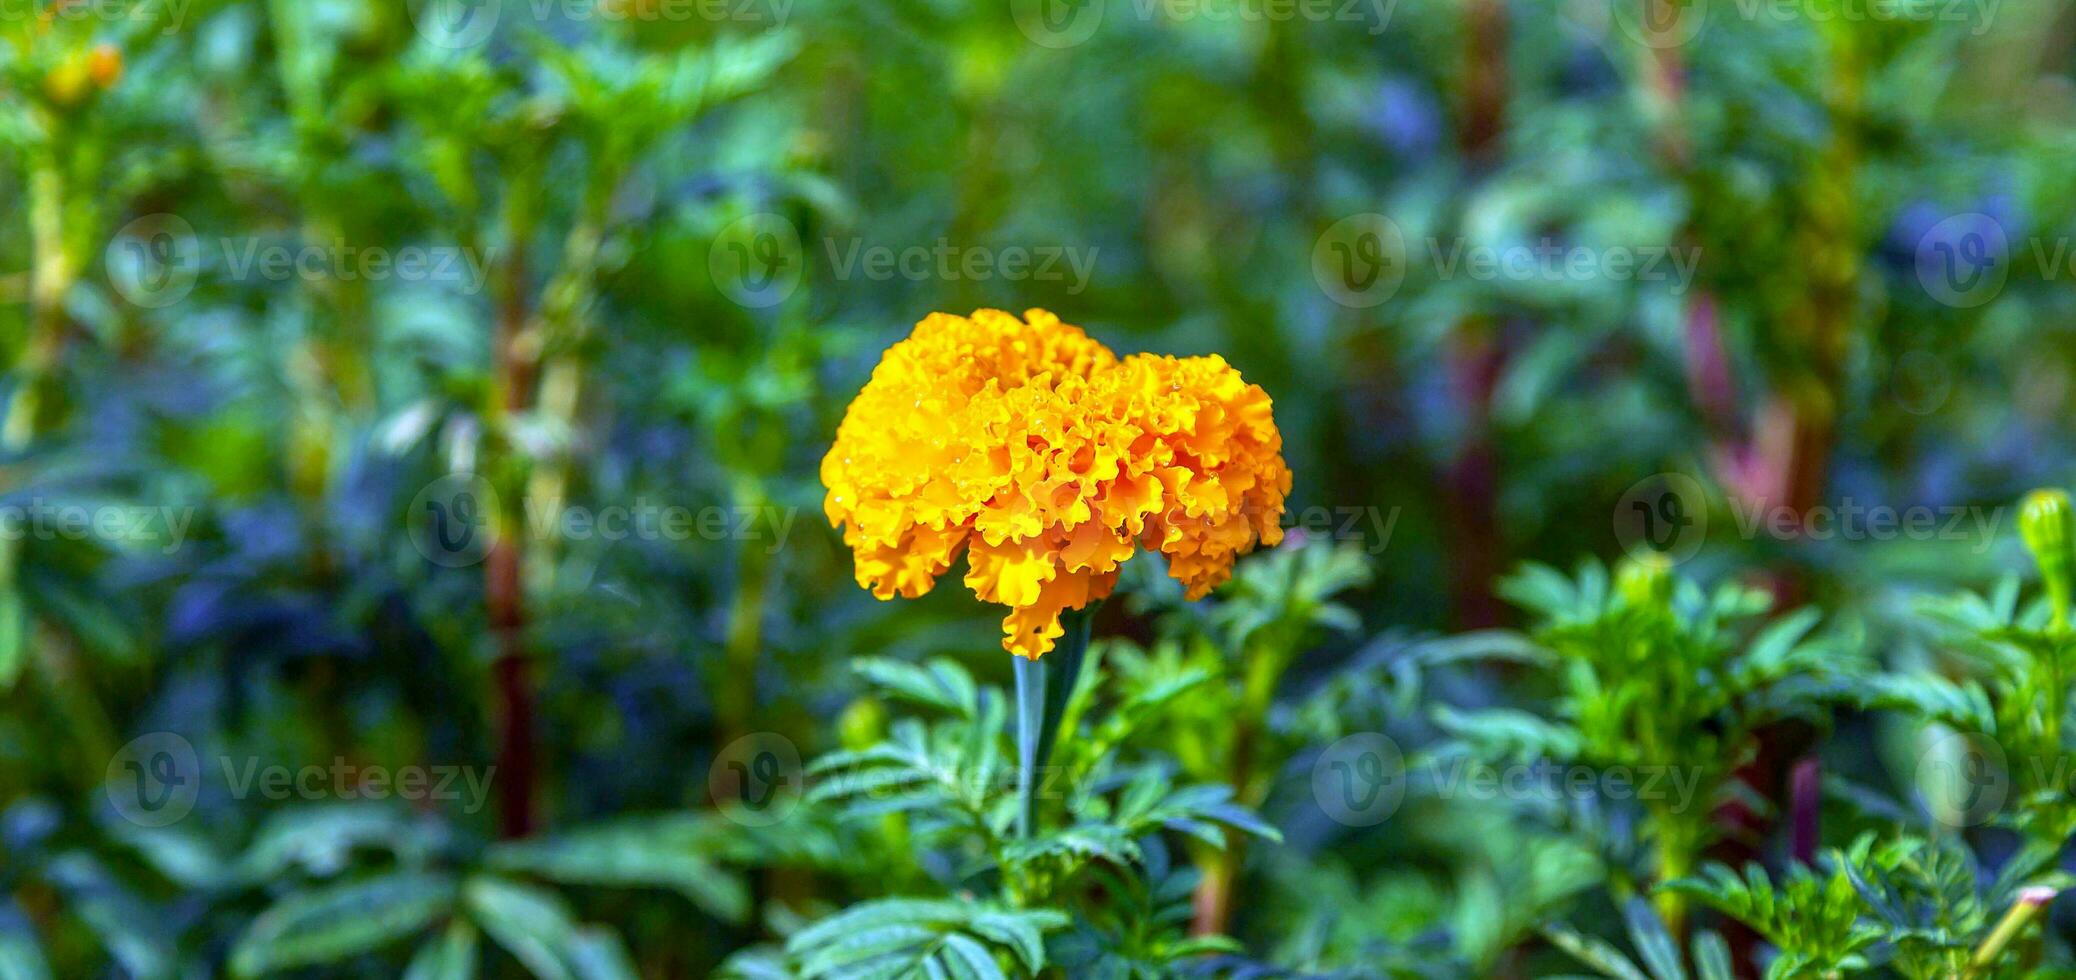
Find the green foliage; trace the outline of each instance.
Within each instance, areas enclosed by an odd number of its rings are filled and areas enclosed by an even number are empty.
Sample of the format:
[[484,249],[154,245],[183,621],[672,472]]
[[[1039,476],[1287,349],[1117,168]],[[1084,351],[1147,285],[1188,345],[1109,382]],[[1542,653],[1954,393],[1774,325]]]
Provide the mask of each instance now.
[[1705,868],[1701,877],[1667,882],[1665,889],[1690,896],[1755,929],[1780,951],[1768,968],[1768,977],[1827,976],[1863,971],[1869,966],[1863,951],[1885,937],[1882,928],[1863,921],[1860,897],[1846,862],[1865,855],[1832,858],[1837,866],[1827,875],[1820,875],[1803,865],[1793,865],[1782,882],[1774,883],[1760,866],[1747,866],[1743,876],[1718,864]]
[[1768,977],[1825,976],[1866,973],[1879,963],[1912,980],[1940,977],[2021,975],[2024,944],[1987,945],[2008,911],[2034,901],[2026,893],[2044,889],[2049,896],[2069,882],[2068,874],[2051,868],[2052,854],[2039,848],[2014,856],[1994,878],[1985,875],[1968,850],[1957,841],[1903,836],[1883,843],[1868,833],[1846,849],[1827,852],[1822,873],[1798,863],[1777,879],[1754,864],[1740,874],[1720,865],[1710,865],[1701,876],[1668,883],[1665,887],[1688,895],[1761,933],[1779,952],[1768,968]]
[[[1729,980],[1733,975],[1728,949],[1720,934],[1705,931],[1695,936],[1687,957],[1683,957],[1679,946],[1663,922],[1645,901],[1632,900],[1624,909],[1629,937],[1638,954],[1634,960],[1606,941],[1559,926],[1546,927],[1544,935],[1567,954],[1597,971],[1601,976],[1627,980],[1686,980],[1690,975],[1705,980]],[[1686,967],[1689,958],[1694,966],[1691,975]]]
[[[1989,596],[1967,593],[1921,599],[1915,608],[1938,650],[1949,657],[1962,674],[1957,681],[1937,674],[1898,675],[1888,679],[1878,703],[1907,708],[1955,736],[1981,739],[2002,758],[1961,761],[1996,766],[2008,780],[2012,809],[1997,816],[2042,844],[2063,841],[2076,829],[2076,808],[2070,804],[2068,776],[2076,762],[2076,751],[2063,730],[2068,711],[2068,686],[2076,660],[2076,648],[2065,613],[2044,595],[2020,608],[2021,587],[2016,577],[2005,577]],[[1931,800],[1933,806],[1952,806],[1953,800]]]
[[[1681,878],[1716,837],[1713,808],[1736,791],[1736,771],[1756,753],[1761,729],[1787,721],[1822,722],[1833,705],[1851,702],[1870,672],[1853,637],[1817,635],[1820,613],[1807,609],[1772,618],[1771,595],[1733,583],[1705,592],[1697,584],[1650,563],[1633,561],[1621,569],[1616,584],[1601,565],[1587,562],[1572,579],[1546,566],[1531,565],[1502,584],[1501,593],[1537,617],[1529,636],[1550,654],[1545,665],[1557,688],[1551,717],[1509,707],[1468,712],[1438,707],[1435,722],[1474,756],[1528,762],[1546,759],[1661,778],[1676,787],[1687,779],[1691,793],[1638,791],[1639,803],[1648,814],[1658,881]],[[1666,917],[1679,922],[1680,904],[1675,890],[1659,900]]]
[[951,874],[933,884],[946,898],[894,897],[868,899],[815,922],[789,937],[782,957],[767,949],[737,957],[730,968],[738,976],[851,977],[920,971],[955,976],[1035,975],[1050,961],[1044,936],[1076,923],[1076,975],[1158,976],[1177,962],[1231,947],[1229,939],[1186,937],[1176,910],[1191,881],[1167,874],[1165,835],[1176,835],[1218,849],[1232,830],[1277,840],[1278,832],[1232,800],[1228,786],[1179,786],[1156,760],[1136,760],[1135,727],[1198,682],[1130,685],[1113,701],[1102,696],[1107,674],[1101,647],[1084,659],[1053,759],[1037,783],[1041,818],[1030,837],[1014,837],[1015,782],[1005,728],[1004,692],[978,683],[956,662],[940,659],[918,666],[872,657],[854,666],[883,696],[930,713],[894,721],[885,739],[869,746],[826,754],[809,765],[809,804],[828,806],[841,821],[887,828],[885,818],[898,816],[897,833],[923,852],[942,852]]
[[450,876],[405,873],[315,888],[292,894],[274,903],[251,923],[229,960],[234,974],[254,977],[283,969],[342,961],[415,934],[452,911],[458,894],[457,884]]
[[[734,976],[1361,977],[1778,975],[2053,976],[2071,969],[2069,929],[2043,911],[2070,833],[2071,511],[2052,485],[2076,470],[2064,423],[2076,407],[2069,19],[2055,4],[1783,4],[1511,0],[1278,6],[1127,2],[222,0],[0,5],[0,980],[106,976],[680,977]],[[1248,556],[1212,598],[1186,603],[1155,555],[1133,560],[1066,684],[1032,835],[1016,835],[1016,767],[992,614],[961,596],[955,567],[932,596],[882,604],[855,587],[850,555],[820,517],[819,458],[875,356],[929,310],[1048,307],[1126,349],[1224,356],[1270,392],[1294,478],[1286,545]],[[1630,490],[1651,473],[1694,479],[1692,558],[1559,573],[1536,562],[1621,552]],[[427,552],[423,491],[479,476],[499,501],[484,531],[508,549],[455,565]],[[251,770],[470,771],[481,795],[383,799],[359,777],[271,796]],[[1398,753],[1388,812],[1342,813],[1315,779],[1381,737]],[[1348,218],[1383,215],[1401,238],[1384,290],[1347,303]],[[166,770],[125,743],[179,736],[200,765],[155,788],[197,791],[166,824],[130,806]],[[747,767],[793,810],[758,813],[723,786],[742,745],[792,747],[815,764]],[[34,507],[178,519],[180,531],[24,532]],[[1676,800],[1535,780],[1653,768],[1692,780]],[[1969,517],[1928,531],[1817,520],[1868,504]],[[607,535],[581,518],[653,505],[691,517],[678,531]],[[1507,271],[1509,255],[1658,261],[1653,267]],[[1637,14],[1702,12],[1696,39],[1663,47]],[[408,277],[396,268],[412,252],[453,257],[463,272]],[[849,260],[877,248],[931,256],[925,273]],[[735,260],[761,262],[783,287],[746,297]],[[1986,285],[1957,300],[1951,276],[1979,258]],[[1823,792],[1782,786],[1791,765],[1821,767]],[[1010,255],[1068,260],[1015,276]],[[1094,32],[1061,46],[1059,16]]]

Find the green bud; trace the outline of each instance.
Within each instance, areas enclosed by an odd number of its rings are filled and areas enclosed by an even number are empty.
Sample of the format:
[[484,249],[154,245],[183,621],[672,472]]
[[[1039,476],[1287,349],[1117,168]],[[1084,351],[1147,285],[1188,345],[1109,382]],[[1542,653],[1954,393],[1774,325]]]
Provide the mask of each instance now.
[[2076,510],[2067,494],[2060,490],[2041,489],[2030,493],[2021,504],[2018,524],[2024,542],[2039,568],[2053,607],[2054,624],[2065,628],[2071,599],[2072,582],[2076,582],[2076,550],[2072,550],[2072,541],[2076,541]]
[[1616,572],[1616,592],[1630,606],[1664,605],[1670,602],[1674,581],[1671,561],[1665,555],[1655,552],[1648,552],[1624,558]]
[[840,716],[837,727],[841,744],[846,750],[859,751],[868,748],[879,741],[885,734],[887,713],[884,706],[875,698],[867,696],[854,700]]

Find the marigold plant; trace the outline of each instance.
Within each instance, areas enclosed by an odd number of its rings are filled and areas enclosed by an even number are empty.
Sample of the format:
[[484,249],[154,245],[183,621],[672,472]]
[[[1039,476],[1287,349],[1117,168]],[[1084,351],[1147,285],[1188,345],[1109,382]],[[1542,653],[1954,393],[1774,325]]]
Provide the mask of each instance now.
[[1268,395],[1218,356],[1182,358],[1140,354],[1121,359],[1079,328],[1035,308],[1024,317],[983,309],[968,317],[932,313],[889,350],[851,406],[822,465],[826,513],[855,554],[857,581],[881,598],[923,595],[964,550],[969,561],[966,582],[980,599],[1011,607],[1003,623],[1005,649],[1033,660],[1052,649],[1062,633],[1061,614],[1109,595],[1121,564],[1141,546],[1166,554],[1172,574],[1197,598],[1229,578],[1235,556],[1281,539],[1280,518],[1291,482]]

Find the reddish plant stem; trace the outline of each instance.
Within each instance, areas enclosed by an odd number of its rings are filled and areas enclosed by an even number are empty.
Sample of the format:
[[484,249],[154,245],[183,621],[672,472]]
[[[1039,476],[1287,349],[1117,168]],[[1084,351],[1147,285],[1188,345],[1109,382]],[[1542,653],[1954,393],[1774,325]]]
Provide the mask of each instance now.
[[1483,166],[1496,149],[1503,127],[1508,98],[1509,73],[1506,59],[1508,28],[1505,5],[1498,0],[1464,0],[1467,44],[1463,111],[1459,141],[1460,150],[1474,168]]
[[1228,927],[1238,863],[1228,855],[1222,855],[1205,869],[1193,896],[1192,936],[1222,935]]
[[497,761],[502,835],[511,838],[528,836],[534,829],[535,759],[534,718],[530,663],[523,646],[524,614],[521,596],[520,555],[516,541],[502,535],[486,557],[486,601],[498,650],[492,669],[500,703]]
[[1791,852],[1794,860],[1806,865],[1813,865],[1819,843],[1819,826],[1821,797],[1821,770],[1819,760],[1813,756],[1799,760],[1791,774],[1790,802],[1792,825]]
[[[1244,835],[1227,832],[1225,849],[1208,857],[1193,898],[1192,936],[1224,935],[1230,927],[1237,879],[1245,862]],[[1253,770],[1254,743],[1260,737],[1256,726],[1243,717],[1235,725],[1231,778],[1236,794],[1244,795]]]
[[[1451,548],[1451,595],[1453,616],[1461,628],[1486,628],[1500,623],[1504,610],[1492,590],[1503,562],[1497,510],[1499,455],[1491,430],[1490,403],[1506,359],[1488,316],[1473,313],[1458,323],[1449,353],[1450,381],[1465,431],[1460,446],[1445,468],[1442,481],[1450,496],[1443,510]],[[1473,173],[1484,169],[1499,146],[1508,99],[1507,23],[1505,6],[1497,0],[1464,0],[1465,34],[1464,102],[1460,114],[1459,149]]]
[[1450,568],[1453,616],[1462,629],[1481,629],[1500,625],[1504,608],[1492,590],[1501,572],[1503,543],[1498,532],[1497,510],[1499,455],[1491,434],[1490,404],[1504,361],[1504,351],[1493,339],[1485,318],[1471,317],[1460,323],[1451,354],[1452,385],[1466,430],[1466,439],[1444,473],[1452,505],[1444,508],[1445,527],[1453,544],[1453,560]]
[[[502,519],[484,565],[486,608],[498,651],[492,669],[498,707],[497,779],[499,784],[500,833],[507,838],[525,837],[534,831],[537,772],[531,663],[525,645],[526,614],[523,541],[518,522]],[[509,426],[512,417],[527,410],[533,400],[535,359],[523,346],[528,315],[526,293],[526,254],[522,241],[515,241],[501,273],[496,301],[495,376],[497,386],[488,412]]]

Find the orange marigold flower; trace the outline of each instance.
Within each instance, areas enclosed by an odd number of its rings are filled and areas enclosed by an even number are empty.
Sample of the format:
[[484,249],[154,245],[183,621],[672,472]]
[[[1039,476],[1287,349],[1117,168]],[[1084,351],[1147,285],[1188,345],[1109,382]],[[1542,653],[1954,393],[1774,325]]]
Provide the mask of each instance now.
[[887,352],[846,415],[822,467],[826,513],[855,554],[857,581],[882,599],[926,593],[963,550],[968,559],[966,582],[980,599],[1008,606],[1004,646],[1033,659],[1052,649],[1062,632],[1060,614],[1109,595],[1121,564],[1141,546],[1166,554],[1172,573],[1196,599],[1226,580],[1238,555],[1281,539],[1280,518],[1291,481],[1267,394],[1220,358],[1118,357],[1083,331],[1040,309],[1024,317],[983,309],[969,318],[933,313]]

